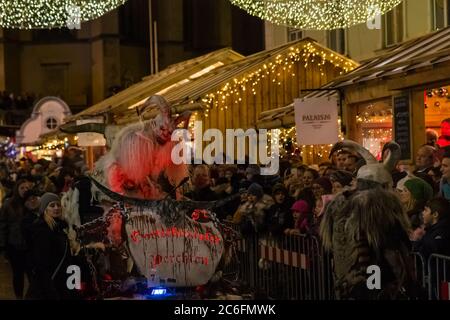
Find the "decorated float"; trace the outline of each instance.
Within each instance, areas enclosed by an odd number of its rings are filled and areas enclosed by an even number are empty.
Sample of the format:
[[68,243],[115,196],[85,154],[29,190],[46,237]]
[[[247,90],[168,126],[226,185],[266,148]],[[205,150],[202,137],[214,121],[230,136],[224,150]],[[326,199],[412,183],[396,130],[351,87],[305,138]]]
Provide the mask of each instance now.
[[63,200],[66,218],[75,231],[77,237],[72,240],[82,244],[90,273],[90,278],[86,280],[90,285],[91,296],[110,297],[121,294],[125,291],[132,294],[150,292],[161,293],[179,288],[195,288],[209,284],[212,279],[220,279],[221,271],[228,259],[234,233],[219,222],[213,211],[231,199],[213,202],[197,202],[184,199],[178,189],[189,180],[186,164],[174,164],[171,159],[171,151],[175,144],[171,139],[172,132],[182,123],[186,129],[189,121],[190,113],[184,113],[176,117],[172,117],[170,104],[160,96],[153,96],[144,103],[139,112],[144,113],[147,108],[159,108],[159,113],[155,118],[119,128],[102,124],[87,124],[65,128],[66,132],[94,131],[104,133],[111,151],[99,159],[91,176],[92,184],[95,191],[102,199],[108,199],[112,206],[103,216],[81,226],[77,205],[77,194],[68,194]]

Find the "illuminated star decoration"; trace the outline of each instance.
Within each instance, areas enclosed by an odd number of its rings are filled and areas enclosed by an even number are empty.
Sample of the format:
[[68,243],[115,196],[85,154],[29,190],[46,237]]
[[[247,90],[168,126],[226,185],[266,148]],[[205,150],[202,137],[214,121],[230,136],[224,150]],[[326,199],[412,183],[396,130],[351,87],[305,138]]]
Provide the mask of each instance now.
[[372,20],[377,16],[385,13],[393,8],[402,2],[402,0],[230,0],[231,3],[246,11],[250,14],[279,25],[284,25],[301,29],[322,30],[328,30],[341,28],[345,28]]
[[68,27],[72,29],[79,28],[80,23],[98,18],[110,11],[125,3],[128,0],[32,0],[0,0],[0,27],[4,28],[21,29],[47,29]]

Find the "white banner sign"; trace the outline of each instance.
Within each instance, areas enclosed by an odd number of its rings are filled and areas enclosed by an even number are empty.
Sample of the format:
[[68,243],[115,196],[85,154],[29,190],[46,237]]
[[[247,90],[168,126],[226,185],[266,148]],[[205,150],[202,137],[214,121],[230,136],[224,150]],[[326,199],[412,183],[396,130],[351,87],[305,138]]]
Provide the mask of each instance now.
[[294,108],[295,106],[295,117],[297,137],[297,143],[300,145],[309,145],[332,144],[336,143],[338,140],[338,96],[329,96],[324,97],[301,99],[295,99]]
[[159,286],[162,282],[166,287],[190,287],[206,284],[214,274],[224,251],[223,237],[212,222],[204,223],[199,223],[188,217],[180,226],[166,225],[161,221],[161,216],[146,208],[143,212],[133,212],[125,226],[128,237],[128,244],[135,263],[142,274],[147,278],[149,287]]

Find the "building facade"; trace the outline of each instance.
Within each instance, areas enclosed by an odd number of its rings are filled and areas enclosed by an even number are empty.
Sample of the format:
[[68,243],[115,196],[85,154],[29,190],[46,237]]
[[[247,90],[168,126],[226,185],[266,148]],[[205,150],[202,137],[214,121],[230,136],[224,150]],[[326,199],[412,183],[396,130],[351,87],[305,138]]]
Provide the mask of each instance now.
[[345,29],[326,31],[300,30],[297,29],[274,25],[268,22],[265,23],[265,34],[266,48],[271,48],[293,40],[304,37],[310,37],[333,50],[345,55],[354,60],[359,62],[363,62],[378,55],[382,54],[390,48],[402,42],[422,36],[450,25],[450,0],[404,0],[401,4],[381,17],[380,29],[371,29],[365,24],[358,25]]
[[[231,6],[228,0],[130,0],[126,4],[96,20],[82,24],[79,30],[62,29],[50,30],[0,30],[0,120],[0,124],[21,124],[30,116],[35,102],[46,96],[58,96],[69,105],[74,114],[140,81],[143,77],[175,63],[195,57],[220,48],[231,47],[245,55],[264,50],[263,22]],[[156,53],[151,56],[150,43]],[[249,32],[241,33],[242,28]]]

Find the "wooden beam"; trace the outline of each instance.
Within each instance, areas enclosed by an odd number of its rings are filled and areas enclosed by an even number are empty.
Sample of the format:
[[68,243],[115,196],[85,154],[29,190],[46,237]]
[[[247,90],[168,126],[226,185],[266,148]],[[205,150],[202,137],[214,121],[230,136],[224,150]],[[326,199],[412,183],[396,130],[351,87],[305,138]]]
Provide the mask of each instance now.
[[404,75],[401,77],[393,79],[389,79],[387,82],[387,88],[390,90],[397,90],[420,86],[437,87],[441,85],[450,83],[450,65],[446,64],[448,65],[441,67],[436,66],[435,68],[429,69],[422,71],[417,71],[412,74]]
[[387,86],[386,82],[381,80],[375,80],[370,83],[366,83],[359,85],[355,85],[348,87],[344,88],[344,92],[345,102],[348,105],[363,103],[375,100],[383,99],[392,96],[392,93]]

